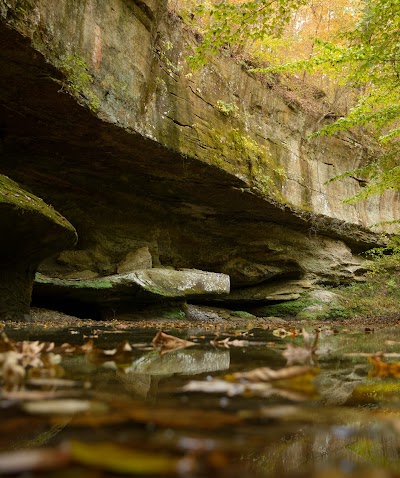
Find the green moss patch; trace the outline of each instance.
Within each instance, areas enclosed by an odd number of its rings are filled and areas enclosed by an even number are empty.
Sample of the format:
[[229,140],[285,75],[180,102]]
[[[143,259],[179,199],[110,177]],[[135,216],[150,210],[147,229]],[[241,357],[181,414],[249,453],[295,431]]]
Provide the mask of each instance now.
[[18,184],[6,176],[0,174],[0,204],[8,204],[24,211],[28,211],[34,213],[47,217],[57,224],[71,231],[75,231],[72,225],[60,214],[52,207],[46,204],[43,200],[28,192],[20,188]]

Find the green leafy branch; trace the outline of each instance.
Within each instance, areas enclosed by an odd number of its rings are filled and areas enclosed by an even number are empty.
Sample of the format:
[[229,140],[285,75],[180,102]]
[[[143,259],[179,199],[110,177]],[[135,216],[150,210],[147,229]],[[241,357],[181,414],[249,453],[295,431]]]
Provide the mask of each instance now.
[[202,3],[193,11],[193,25],[199,17],[207,18],[209,25],[204,34],[201,44],[195,48],[195,54],[189,58],[189,65],[194,69],[198,68],[206,64],[208,55],[219,53],[224,46],[231,45],[243,45],[250,40],[263,39],[266,35],[280,36],[285,25],[289,22],[292,12],[301,5],[305,4],[308,0],[252,0],[239,4],[232,4],[225,0],[215,4]]

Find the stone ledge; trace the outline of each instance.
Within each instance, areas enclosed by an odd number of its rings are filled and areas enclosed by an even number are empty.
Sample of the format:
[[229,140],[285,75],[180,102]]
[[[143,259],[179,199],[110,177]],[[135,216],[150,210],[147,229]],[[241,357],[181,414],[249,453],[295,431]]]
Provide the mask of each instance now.
[[117,274],[91,280],[68,280],[46,277],[40,274],[36,275],[34,294],[39,297],[44,296],[50,299],[61,299],[75,301],[104,307],[116,304],[130,303],[143,304],[169,300],[183,300],[202,297],[207,298],[216,297],[229,293],[230,287],[229,275],[192,269],[175,270],[154,268],[141,270],[125,274]]

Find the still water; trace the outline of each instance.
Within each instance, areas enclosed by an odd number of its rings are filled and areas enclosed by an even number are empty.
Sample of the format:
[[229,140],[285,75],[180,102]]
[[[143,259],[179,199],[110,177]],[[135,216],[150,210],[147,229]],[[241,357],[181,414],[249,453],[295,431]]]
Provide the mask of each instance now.
[[[155,328],[117,327],[109,326],[52,328],[41,327],[26,329],[8,327],[4,330],[11,344],[0,347],[3,379],[0,406],[0,472],[1,476],[88,477],[128,476],[259,477],[365,477],[375,478],[400,476],[400,336],[396,328],[376,331],[323,328],[318,333],[310,327],[303,335],[300,330],[248,329],[211,332],[200,327],[164,331],[169,335],[188,342],[168,344],[168,339],[153,340],[159,331]],[[19,352],[19,364],[5,368],[7,349]],[[52,350],[42,342],[55,344]]]

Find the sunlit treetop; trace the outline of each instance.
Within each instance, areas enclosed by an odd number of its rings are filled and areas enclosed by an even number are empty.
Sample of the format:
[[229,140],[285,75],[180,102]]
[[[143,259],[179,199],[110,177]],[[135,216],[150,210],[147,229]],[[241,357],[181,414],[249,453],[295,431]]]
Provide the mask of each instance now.
[[400,0],[339,0],[335,3],[324,0],[262,0],[244,1],[233,0],[214,3],[201,1],[192,11],[193,16],[206,18],[203,39],[191,60],[192,67],[199,67],[207,62],[207,55],[217,53],[224,47],[255,45],[258,51],[265,50],[268,65],[262,64],[260,68],[253,68],[253,72],[268,74],[280,72],[293,73],[318,72],[323,75],[334,77],[335,81],[352,88],[358,99],[349,110],[332,123],[323,127],[316,135],[329,134],[360,127],[365,128],[379,143],[383,154],[373,156],[367,164],[356,172],[369,177],[369,183],[358,196],[363,197],[390,189],[400,189]]

